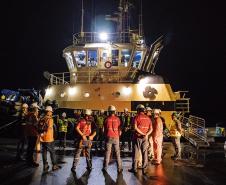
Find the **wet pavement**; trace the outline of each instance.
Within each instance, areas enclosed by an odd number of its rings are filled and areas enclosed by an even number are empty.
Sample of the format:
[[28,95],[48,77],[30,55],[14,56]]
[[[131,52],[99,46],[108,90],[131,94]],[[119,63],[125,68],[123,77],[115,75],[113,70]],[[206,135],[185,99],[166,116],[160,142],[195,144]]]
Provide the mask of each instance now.
[[56,171],[50,171],[47,173],[43,173],[43,167],[41,158],[38,153],[38,160],[41,165],[37,168],[33,168],[26,166],[25,162],[21,161],[19,162],[15,161],[15,145],[11,142],[5,144],[4,146],[2,141],[0,144],[0,184],[3,185],[60,185],[105,185],[103,184],[112,185],[190,185],[226,185],[226,161],[223,153],[214,153],[207,156],[205,161],[199,162],[188,160],[183,160],[175,162],[170,159],[173,151],[171,143],[164,143],[164,154],[163,163],[157,166],[149,164],[147,175],[143,175],[140,169],[136,175],[127,171],[131,168],[131,157],[124,155],[123,159],[123,173],[118,175],[115,160],[112,160],[106,174],[101,171],[103,163],[103,157],[100,152],[98,155],[93,156],[93,168],[91,172],[87,172],[85,159],[81,157],[79,166],[78,166],[75,174],[70,171],[73,158],[73,148],[67,147],[65,153],[56,146],[58,161],[62,168]]

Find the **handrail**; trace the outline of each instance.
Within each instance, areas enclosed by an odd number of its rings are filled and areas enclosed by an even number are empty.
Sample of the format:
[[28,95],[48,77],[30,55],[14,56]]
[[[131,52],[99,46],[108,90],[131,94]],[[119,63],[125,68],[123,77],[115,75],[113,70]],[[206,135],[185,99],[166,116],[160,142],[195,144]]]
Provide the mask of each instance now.
[[53,85],[60,85],[74,83],[96,83],[100,82],[105,83],[113,83],[117,82],[124,83],[131,83],[133,80],[130,78],[126,77],[125,73],[126,74],[130,74],[129,73],[133,72],[133,70],[103,70],[97,71],[87,70],[83,70],[85,71],[70,72],[56,73],[50,74],[50,84]]
[[[108,41],[113,42],[128,43],[132,43],[130,42],[136,43],[139,39],[138,35],[134,33],[128,32],[118,32],[114,33],[107,33],[108,37],[109,37]],[[74,44],[85,43],[101,42],[105,42],[107,41],[103,41],[99,38],[99,34],[101,33],[95,32],[83,32],[81,33],[77,33],[73,35],[73,42]]]
[[18,119],[11,122],[0,127],[0,131],[5,128],[12,125],[14,123],[18,121],[18,120]]

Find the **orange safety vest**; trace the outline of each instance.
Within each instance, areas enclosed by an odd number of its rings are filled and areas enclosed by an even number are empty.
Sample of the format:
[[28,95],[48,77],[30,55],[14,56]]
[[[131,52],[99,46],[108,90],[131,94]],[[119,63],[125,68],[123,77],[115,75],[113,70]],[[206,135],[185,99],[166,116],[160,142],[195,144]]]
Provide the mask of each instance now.
[[43,118],[43,120],[44,118],[43,123],[44,121],[47,126],[47,130],[42,134],[40,139],[42,143],[43,142],[53,142],[54,140],[54,135],[53,120],[51,116],[46,116]]

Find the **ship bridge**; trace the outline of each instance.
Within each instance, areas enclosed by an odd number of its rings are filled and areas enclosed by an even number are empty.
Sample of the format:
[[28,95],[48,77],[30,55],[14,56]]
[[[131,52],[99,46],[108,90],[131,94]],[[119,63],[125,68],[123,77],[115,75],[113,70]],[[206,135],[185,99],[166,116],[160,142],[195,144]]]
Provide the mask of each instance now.
[[63,50],[63,57],[65,58],[69,72],[51,74],[51,78],[50,80],[51,84],[62,84],[69,83],[67,84],[84,83],[114,83],[133,82],[139,71],[151,73],[153,70],[159,54],[163,46],[163,38],[161,37],[150,47],[146,46],[142,38],[141,38],[135,33],[107,33],[85,32],[73,35],[73,44]]

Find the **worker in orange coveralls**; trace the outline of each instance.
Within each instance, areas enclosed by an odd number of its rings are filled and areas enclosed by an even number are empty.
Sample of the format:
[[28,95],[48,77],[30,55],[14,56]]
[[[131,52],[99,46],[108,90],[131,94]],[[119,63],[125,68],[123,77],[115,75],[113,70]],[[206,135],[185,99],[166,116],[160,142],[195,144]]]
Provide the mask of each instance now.
[[155,109],[154,112],[154,117],[153,130],[152,134],[153,140],[154,156],[154,158],[152,162],[152,164],[159,165],[161,163],[162,159],[162,150],[163,134],[163,125],[162,121],[160,117],[160,113],[159,109]]

